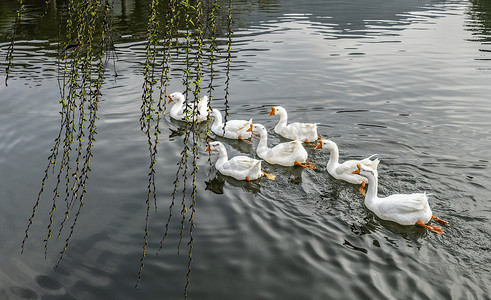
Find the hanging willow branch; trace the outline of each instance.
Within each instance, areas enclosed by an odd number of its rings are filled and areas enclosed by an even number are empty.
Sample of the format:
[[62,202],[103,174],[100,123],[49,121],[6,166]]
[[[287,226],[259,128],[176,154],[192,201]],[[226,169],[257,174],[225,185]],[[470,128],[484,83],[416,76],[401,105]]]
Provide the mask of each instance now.
[[15,22],[12,29],[11,36],[11,41],[9,46],[7,50],[6,60],[7,62],[7,66],[5,71],[6,75],[5,80],[5,85],[8,86],[8,80],[10,72],[12,67],[13,61],[13,57],[14,49],[16,38],[22,17],[22,13],[24,9],[24,4],[23,0],[19,0],[19,5],[16,14]]
[[226,123],[229,115],[228,109],[229,109],[228,97],[229,97],[230,74],[230,69],[232,54],[231,56],[232,46],[232,32],[233,34],[232,27],[232,1],[230,0],[228,2],[227,31],[227,55],[226,62],[227,60],[226,70],[225,93],[225,112],[224,123]]
[[[92,65],[92,61],[96,61],[95,75],[92,79],[92,71],[88,72],[91,75],[85,79],[90,82],[86,90],[81,93],[85,96],[89,91],[89,100],[88,105],[89,111],[88,126],[87,130],[89,135],[85,153],[83,157],[83,166],[80,173],[80,180],[75,189],[75,185],[73,187],[75,190],[75,196],[78,196],[79,202],[78,208],[68,236],[65,241],[65,245],[60,255],[57,265],[61,262],[64,253],[68,247],[69,241],[73,234],[77,219],[84,204],[84,199],[86,192],[86,183],[89,178],[88,174],[90,171],[90,161],[93,156],[92,149],[95,142],[97,114],[99,107],[101,93],[101,89],[104,78],[105,64],[105,50],[107,47],[109,31],[109,19],[111,18],[112,6],[107,0],[104,3],[100,0],[94,3],[91,8],[90,14],[94,16],[94,20],[90,23],[89,32],[96,32],[96,10],[101,6],[103,10],[102,21],[102,31],[99,44],[100,50],[98,54],[93,53],[86,56],[88,66]],[[93,36],[89,34],[88,45],[92,49]],[[83,125],[82,123],[79,129],[83,131]],[[80,187],[83,189],[78,195]],[[78,178],[77,174],[73,176]]]
[[[217,60],[214,53],[218,51],[218,47],[216,39],[217,33],[217,22],[216,17],[220,9],[220,7],[217,0],[213,0],[212,6],[209,15],[209,21],[210,35],[208,39],[209,45],[209,78],[208,93],[210,104],[208,108],[208,112],[210,112],[212,108],[211,104],[213,99],[214,84],[215,74],[215,63]],[[211,159],[211,150],[208,154],[208,159],[209,171],[208,176],[211,177],[212,164]],[[209,135],[211,126],[208,122],[207,127],[206,136],[205,141],[207,145],[209,142]]]
[[[188,257],[188,271],[186,275],[186,282],[184,296],[187,297],[190,280],[192,260],[192,254],[194,238],[193,239],[194,218],[196,210],[197,179],[198,168],[197,162],[199,151],[198,149],[197,122],[192,122],[192,136],[193,146],[192,150],[193,158],[192,162],[193,168],[191,173],[192,181],[191,203],[190,208],[191,213],[189,219],[189,240],[188,244],[189,248]],[[195,62],[196,63],[195,68],[196,74],[194,78],[194,88],[193,95],[195,100],[194,107],[193,116],[197,116],[198,110],[197,112],[198,105],[197,101],[201,92],[202,68],[203,46],[203,24],[202,20],[203,16],[203,4],[200,0],[195,7],[196,13],[196,28],[197,34],[195,43],[197,47]]]
[[[154,32],[156,25],[156,2],[151,5],[151,15],[148,26],[147,45],[147,59],[144,75],[144,80],[140,124],[143,131],[147,136],[150,153],[150,168],[146,206],[146,217],[144,242],[138,278],[136,285],[141,281],[148,242],[148,233],[150,202],[151,194],[156,201],[155,188],[155,163],[157,152],[160,119],[165,111],[165,104],[162,110],[163,99],[166,94],[166,88],[170,73],[170,60],[172,46],[177,45],[178,35],[174,38],[173,34],[177,31],[177,24],[184,24],[184,29],[182,33],[183,43],[176,51],[184,53],[181,57],[186,64],[182,74],[184,90],[185,104],[184,112],[186,124],[183,139],[183,148],[180,154],[180,159],[173,184],[174,186],[169,207],[169,214],[165,225],[157,254],[160,252],[169,233],[171,223],[176,202],[180,200],[180,228],[177,249],[179,254],[187,225],[189,230],[188,251],[188,268],[184,296],[187,297],[190,284],[191,268],[193,260],[193,250],[196,206],[198,165],[199,149],[198,125],[196,121],[198,102],[201,91],[201,84],[203,75],[204,39],[205,33],[203,20],[208,19],[210,31],[208,54],[209,52],[209,71],[210,81],[208,85],[208,94],[211,101],[213,95],[215,71],[214,66],[216,59],[214,53],[219,50],[216,41],[216,16],[220,8],[217,0],[213,2],[208,18],[204,17],[203,1],[198,1],[191,5],[190,1],[183,1],[171,1],[164,20],[164,36],[158,40],[162,40],[162,52],[156,53],[154,43],[157,38]],[[227,18],[228,34],[227,49],[227,77],[225,89],[225,98],[226,111],[228,115],[228,99],[230,74],[232,27],[232,7],[229,1]],[[156,65],[156,59],[157,55],[162,55],[159,102],[155,108],[154,92],[153,87],[158,83],[155,79]],[[209,126],[205,137],[208,139]],[[150,133],[153,127],[153,139]]]
[[[150,156],[150,171],[148,175],[148,190],[146,200],[146,211],[144,235],[144,241],[137,282],[135,287],[137,287],[141,279],[148,242],[148,231],[150,214],[150,199],[153,195],[155,199],[155,208],[156,210],[155,177],[156,148],[158,141],[158,124],[160,120],[160,115],[158,112],[158,118],[155,126],[157,129],[152,137],[152,121],[155,121],[154,117],[155,107],[154,108],[155,101],[153,96],[154,92],[154,87],[156,83],[155,75],[155,70],[157,51],[157,47],[159,40],[157,35],[159,26],[158,15],[159,0],[152,0],[150,7],[150,16],[147,28],[147,35],[146,58],[144,78],[141,110],[142,114],[140,120],[141,129],[147,136],[148,147]],[[159,100],[159,109],[161,106],[161,100]]]
[[183,186],[181,202],[181,223],[179,237],[179,241],[177,247],[179,253],[184,231],[187,208],[186,203],[187,196],[186,192],[187,186],[188,164],[189,139],[194,129],[194,114],[197,109],[197,100],[195,96],[192,102],[192,109],[190,109],[189,100],[189,94],[191,90],[190,86],[191,84],[191,71],[192,67],[191,56],[191,30],[194,24],[190,12],[193,7],[190,5],[189,0],[185,0],[180,3],[184,6],[185,14],[185,24],[186,28],[185,35],[185,56],[186,66],[184,73],[183,84],[185,88],[185,105],[184,112],[186,116],[184,121],[191,122],[191,128],[187,126],[183,143],[184,143],[183,150],[181,153],[183,157],[184,170],[183,177]]
[[[105,68],[105,51],[107,47],[112,7],[108,0],[79,1],[70,0],[68,4],[67,27],[67,42],[63,52],[63,64],[58,63],[60,77],[59,81],[61,101],[60,120],[60,130],[54,142],[39,192],[30,217],[21,246],[21,252],[23,252],[29,231],[49,179],[50,172],[57,172],[51,199],[52,203],[50,211],[45,241],[45,257],[47,254],[49,241],[52,236],[55,216],[60,199],[65,201],[65,208],[58,232],[58,237],[62,234],[64,227],[72,214],[72,209],[79,203],[57,263],[59,265],[73,235],[79,215],[83,206],[86,193],[86,185],[89,178],[90,162],[93,155],[92,151],[95,141],[97,116]],[[65,51],[70,48],[77,48],[75,52]],[[83,45],[84,51],[79,50],[78,45]],[[69,47],[75,43],[78,47]],[[94,36],[98,31],[101,36]]]
[[[170,79],[172,61],[181,52],[180,59],[185,61],[185,67],[181,75],[184,88],[186,124],[180,160],[177,166],[168,217],[161,238],[158,253],[162,248],[169,232],[174,210],[180,204],[180,227],[177,248],[178,255],[188,234],[188,259],[184,297],[188,295],[193,260],[194,236],[198,188],[197,182],[200,138],[198,132],[200,126],[197,122],[198,106],[204,76],[208,76],[207,94],[211,103],[215,87],[216,63],[219,50],[217,43],[217,18],[221,9],[217,0],[213,0],[209,10],[205,13],[204,0],[168,0],[164,5],[158,0],[151,0],[149,4],[150,14],[147,26],[146,47],[146,57],[143,78],[141,104],[140,128],[147,138],[149,155],[149,170],[145,203],[146,211],[142,250],[136,288],[141,280],[149,239],[150,208],[152,197],[157,212],[156,171],[159,138],[166,109],[167,86]],[[113,5],[107,0],[68,0],[67,6],[65,42],[61,48],[58,66],[60,97],[60,129],[52,147],[36,201],[20,248],[23,253],[33,220],[48,187],[52,187],[44,247],[46,257],[53,232],[57,231],[59,237],[66,232],[65,241],[56,266],[60,264],[69,245],[82,209],[85,203],[86,187],[89,178],[91,158],[97,132],[96,123],[108,53],[113,43],[111,38]],[[232,41],[232,2],[229,0],[227,16],[226,75],[225,88],[225,121],[227,121]],[[7,58],[10,70],[15,34],[24,3],[19,0],[20,5],[12,42]],[[209,28],[209,36],[205,38],[205,28]],[[208,142],[209,125],[207,127],[206,142]],[[51,174],[54,178],[50,181]]]

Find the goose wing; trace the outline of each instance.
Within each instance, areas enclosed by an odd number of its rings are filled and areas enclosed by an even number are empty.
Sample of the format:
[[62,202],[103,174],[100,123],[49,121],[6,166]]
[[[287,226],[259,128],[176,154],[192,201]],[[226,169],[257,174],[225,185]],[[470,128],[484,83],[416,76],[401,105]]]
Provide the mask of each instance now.
[[336,173],[341,174],[349,174],[351,175],[356,169],[357,171],[357,164],[361,162],[360,161],[352,160],[348,160],[343,163],[338,165],[335,169]]
[[417,193],[415,194],[397,194],[384,198],[384,200],[380,205],[379,209],[382,213],[387,215],[392,214],[408,214],[421,211],[425,209],[428,205],[426,193]]
[[317,124],[315,123],[304,123],[294,122],[286,126],[287,131],[289,131],[290,135],[294,137],[299,139],[303,139],[310,133],[311,133],[317,129]]
[[284,157],[289,156],[293,154],[297,151],[298,151],[300,147],[303,147],[299,141],[295,140],[296,141],[282,143],[277,145],[271,149],[271,152],[274,153],[274,156]]
[[252,123],[252,121],[240,120],[228,120],[225,124],[225,129],[230,131],[239,132],[245,131],[250,128],[250,126]]
[[261,160],[254,159],[246,156],[237,156],[232,158],[227,162],[223,164],[224,168],[230,170],[235,170],[239,172],[247,170],[249,170],[255,167],[260,166]]

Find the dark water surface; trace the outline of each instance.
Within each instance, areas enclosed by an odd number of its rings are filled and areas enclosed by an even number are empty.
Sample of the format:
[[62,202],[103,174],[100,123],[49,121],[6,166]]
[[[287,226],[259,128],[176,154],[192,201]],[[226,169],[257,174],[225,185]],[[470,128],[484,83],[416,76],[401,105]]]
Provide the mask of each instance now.
[[[264,165],[265,170],[277,174],[277,181],[260,180],[256,186],[217,176],[207,187],[209,165],[202,140],[194,237],[193,260],[189,299],[489,299],[491,279],[491,189],[487,186],[491,181],[491,7],[487,1],[372,0],[368,1],[285,1],[233,2],[236,9],[230,94],[230,113],[233,118],[252,118],[270,129],[270,146],[281,140],[271,131],[278,119],[266,116],[271,105],[284,105],[291,120],[319,122],[319,135],[333,139],[340,148],[342,161],[378,153],[380,194],[427,191],[434,214],[450,222],[441,237],[416,226],[402,226],[380,220],[365,208],[356,186],[335,180],[326,173],[327,152],[308,150],[318,167],[315,171]],[[19,250],[53,142],[59,130],[59,92],[56,77],[57,34],[45,29],[55,20],[52,6],[42,26],[20,32],[9,86],[0,85],[0,256],[0,299],[178,299],[183,297],[188,261],[186,245],[178,255],[179,219],[171,227],[168,240],[159,255],[155,255],[167,216],[173,182],[182,147],[182,132],[175,133],[180,124],[166,120],[162,135],[157,166],[158,213],[151,212],[149,248],[141,284],[135,291],[144,233],[149,158],[146,138],[139,125],[145,51],[144,36],[147,17],[140,1],[116,3],[116,63],[109,63],[100,106],[97,136],[85,204],[70,245],[58,269],[54,269],[65,239],[52,239],[46,260],[43,245],[50,206],[49,191],[38,211],[23,255]],[[16,0],[0,2],[0,57],[5,57],[9,42],[6,36],[13,20]],[[218,67],[215,108],[223,109],[224,64]],[[226,142],[230,155],[254,154],[252,147]],[[171,79],[169,91],[183,91],[178,61],[174,62],[176,76]],[[45,8],[31,4],[26,6],[26,26],[39,23],[28,17]]]

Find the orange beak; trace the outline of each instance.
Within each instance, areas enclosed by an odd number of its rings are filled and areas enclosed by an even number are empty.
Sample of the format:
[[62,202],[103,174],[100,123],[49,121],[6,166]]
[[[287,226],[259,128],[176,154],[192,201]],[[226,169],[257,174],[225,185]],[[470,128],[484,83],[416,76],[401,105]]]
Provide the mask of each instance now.
[[206,151],[210,151],[210,145],[208,142],[208,147],[204,150]]
[[275,115],[275,107],[271,107],[271,112],[267,115],[270,116]]
[[360,164],[357,164],[357,170],[356,170],[351,173],[356,174],[360,174]]
[[171,96],[169,94],[168,96],[169,100],[168,103],[171,103],[173,101]]
[[315,149],[322,149],[322,139],[319,139],[319,144],[315,146],[314,150]]
[[246,130],[246,132],[252,132],[253,124],[251,124],[249,129]]

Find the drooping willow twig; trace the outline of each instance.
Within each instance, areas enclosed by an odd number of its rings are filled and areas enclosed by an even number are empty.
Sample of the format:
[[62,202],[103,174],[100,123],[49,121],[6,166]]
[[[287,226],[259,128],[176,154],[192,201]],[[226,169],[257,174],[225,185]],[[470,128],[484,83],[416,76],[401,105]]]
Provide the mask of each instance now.
[[[208,96],[210,101],[210,105],[208,109],[209,113],[212,110],[211,105],[213,98],[214,85],[215,73],[215,63],[217,59],[214,53],[218,51],[218,47],[216,39],[217,33],[217,22],[216,18],[219,11],[220,7],[217,0],[213,0],[210,12],[209,13],[209,21],[210,35],[208,39],[209,45],[208,51],[209,53],[209,75]],[[211,152],[208,152],[208,159],[209,171],[208,176],[211,177],[212,171]],[[205,141],[207,145],[209,141],[210,124],[208,123]]]
[[[186,282],[184,296],[187,297],[190,282],[191,268],[193,259],[192,254],[194,238],[193,239],[194,219],[196,208],[197,182],[197,174],[198,170],[197,161],[199,152],[198,147],[197,122],[192,122],[192,140],[193,144],[192,153],[192,162],[193,168],[191,173],[192,179],[192,186],[190,211],[191,211],[189,219],[189,240],[188,245],[189,249],[188,256],[188,270],[186,276]],[[203,2],[199,1],[195,6],[196,18],[195,28],[197,32],[195,43],[197,47],[195,59],[195,71],[193,96],[195,101],[194,106],[193,116],[197,115],[198,100],[201,91],[202,69],[203,45],[203,24],[202,20],[203,16]]]
[[61,103],[60,120],[60,130],[50,154],[38,197],[34,205],[32,214],[29,220],[21,247],[23,253],[30,228],[39,206],[49,178],[50,170],[54,173],[57,166],[57,173],[52,194],[52,201],[45,241],[45,257],[47,254],[49,241],[52,235],[58,199],[65,199],[65,209],[58,233],[59,237],[72,214],[72,208],[79,203],[57,263],[59,265],[73,235],[86,193],[86,185],[89,178],[90,162],[93,155],[92,150],[95,142],[97,114],[100,100],[105,68],[105,50],[107,45],[112,7],[108,0],[102,0],[82,1],[70,0],[68,4],[66,25],[67,39],[65,50],[72,44],[83,45],[84,52],[77,46],[75,52],[62,51],[64,63],[58,65],[62,76],[59,80]]
[[229,95],[230,77],[230,70],[232,54],[232,33],[233,35],[232,26],[232,14],[233,10],[232,6],[232,2],[233,1],[229,0],[228,3],[227,27],[227,55],[226,62],[227,60],[226,69],[225,94],[225,110],[224,123],[226,123],[228,118],[229,112],[228,113],[229,108],[229,104],[228,99]]
[[[195,121],[200,93],[203,74],[204,42],[205,30],[203,20],[205,20],[203,5],[203,1],[198,1],[191,5],[189,1],[180,1],[179,10],[187,12],[183,15],[185,30],[181,31],[184,36],[184,44],[181,48],[186,65],[183,71],[183,80],[185,99],[186,128],[183,139],[183,145],[174,182],[174,187],[169,208],[169,213],[158,251],[159,254],[168,235],[175,205],[179,193],[181,202],[181,218],[179,234],[178,249],[179,254],[184,235],[186,224],[189,228],[188,257],[188,268],[184,296],[187,297],[190,284],[191,268],[193,260],[193,249],[195,221],[197,188],[197,179],[198,167],[197,162],[199,155],[198,142],[198,125]],[[208,54],[209,52],[209,77],[208,92],[210,103],[213,96],[215,71],[214,67],[215,53],[218,49],[216,41],[216,16],[220,7],[217,1],[213,1],[208,17],[210,32]],[[230,68],[231,35],[230,34],[227,49],[227,69]],[[231,2],[229,8],[227,17],[229,29],[231,29]],[[191,192],[189,195],[188,184],[191,184]],[[225,86],[228,94],[228,79]],[[206,140],[208,137],[209,127],[207,127]],[[191,182],[188,181],[188,175],[191,175]],[[164,46],[164,50],[171,47]],[[187,204],[189,196],[191,202]],[[229,70],[226,77],[229,78]],[[188,164],[192,166],[191,171]],[[164,71],[165,76],[169,75]],[[228,101],[225,106],[228,107]]]
[[[188,261],[184,297],[188,295],[193,257],[193,249],[198,187],[197,183],[199,151],[198,147],[200,140],[196,120],[198,101],[201,95],[204,76],[209,76],[207,91],[210,102],[213,98],[218,47],[216,39],[218,33],[216,19],[220,9],[217,0],[213,0],[210,10],[205,14],[204,0],[168,0],[164,5],[158,0],[150,0],[150,16],[147,28],[147,38],[146,59],[143,77],[140,125],[142,132],[147,136],[149,155],[148,192],[145,199],[146,209],[144,240],[137,285],[141,280],[149,237],[150,207],[152,198],[157,212],[156,179],[156,168],[159,138],[166,107],[167,88],[170,77],[172,60],[181,51],[181,58],[186,63],[182,75],[186,103],[185,110],[187,127],[184,135],[180,161],[176,173],[168,217],[160,243],[159,252],[168,234],[176,203],[181,202],[179,239],[177,247],[178,254],[188,234]],[[57,263],[58,267],[68,247],[85,201],[86,188],[89,178],[91,158],[97,132],[96,123],[108,52],[113,44],[111,37],[113,4],[108,0],[67,0],[67,7],[65,40],[61,48],[58,64],[60,96],[60,129],[50,153],[39,192],[20,247],[23,252],[33,220],[48,187],[52,187],[44,247],[46,257],[52,234],[58,229],[58,237],[65,233],[65,242]],[[232,8],[229,0],[227,19],[229,33],[227,45],[227,67],[225,87],[225,105],[227,118],[230,75]],[[206,41],[205,34],[208,26],[210,34]],[[206,142],[208,138],[209,127],[207,128]],[[50,181],[51,172],[54,178]]]
[[198,104],[197,97],[193,92],[192,107],[189,102],[189,95],[191,91],[191,77],[192,79],[191,71],[192,67],[191,56],[191,33],[193,22],[191,14],[193,8],[188,0],[185,0],[180,3],[184,6],[185,12],[185,59],[186,65],[184,72],[183,84],[185,88],[185,109],[184,107],[185,119],[187,122],[191,122],[190,128],[188,127],[185,133],[184,144],[182,154],[185,158],[183,162],[184,164],[184,170],[183,189],[181,201],[181,223],[179,237],[179,241],[177,247],[178,253],[179,253],[184,231],[187,210],[186,201],[187,196],[186,191],[187,187],[188,153],[190,149],[189,144],[189,139],[195,129],[195,118]]
[[7,50],[6,60],[7,62],[7,66],[5,71],[6,75],[5,80],[5,85],[8,86],[8,81],[13,62],[13,57],[16,38],[18,30],[22,17],[22,13],[24,9],[24,4],[23,0],[18,0],[19,4],[18,8],[16,12],[16,16],[14,24],[12,29],[11,36],[11,41]]
[[[159,5],[159,0],[152,0],[150,6],[150,16],[147,28],[147,34],[146,57],[142,98],[140,123],[141,129],[145,134],[147,138],[150,160],[150,171],[148,175],[148,183],[147,188],[148,190],[145,203],[146,205],[146,210],[144,236],[144,241],[137,281],[135,287],[138,287],[139,282],[141,281],[143,268],[146,255],[146,249],[148,245],[150,209],[150,199],[153,194],[155,205],[155,209],[157,209],[155,179],[155,168],[157,149],[159,130],[160,115],[161,109],[161,96],[159,99],[156,124],[152,125],[155,110],[154,87],[156,83],[155,75],[156,59],[158,53],[157,46],[159,43],[158,31],[159,33],[159,15],[158,11]],[[152,136],[153,125],[156,129]]]
[[[90,76],[85,79],[93,83],[88,85],[89,99],[88,106],[89,110],[88,127],[88,140],[84,156],[83,167],[80,173],[80,181],[77,186],[77,194],[79,201],[79,205],[72,224],[69,234],[65,240],[65,245],[63,249],[60,253],[59,259],[57,265],[58,266],[62,259],[65,252],[69,245],[69,241],[73,234],[77,219],[84,204],[84,199],[86,192],[86,183],[89,178],[90,166],[90,161],[93,156],[92,151],[95,142],[96,128],[97,113],[99,109],[99,103],[101,99],[101,89],[104,78],[105,66],[105,51],[108,42],[109,26],[109,20],[111,17],[112,6],[108,0],[96,0],[90,8],[90,14],[94,16],[88,31],[89,32],[96,32],[95,26],[96,26],[97,15],[96,11],[101,7],[103,11],[102,16],[102,27],[99,45],[99,53],[94,53],[90,55],[86,55],[87,65],[92,65],[92,61],[96,61],[95,69],[96,73],[94,77]],[[88,38],[89,47],[92,48],[93,36],[88,34]],[[81,186],[82,190],[78,196],[78,191]],[[87,91],[81,93],[85,95]]]

